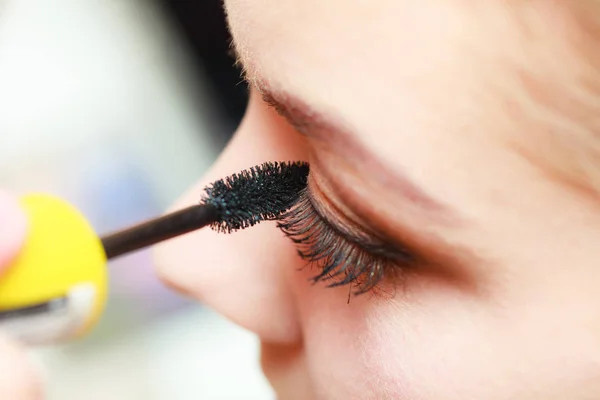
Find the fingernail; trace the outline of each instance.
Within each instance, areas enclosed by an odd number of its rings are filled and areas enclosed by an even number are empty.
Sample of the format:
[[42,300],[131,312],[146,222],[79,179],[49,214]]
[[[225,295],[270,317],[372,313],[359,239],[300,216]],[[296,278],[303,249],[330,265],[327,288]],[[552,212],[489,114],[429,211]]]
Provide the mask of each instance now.
[[17,198],[5,192],[0,191],[0,270],[8,264],[12,258],[16,256],[23,243],[27,228],[27,219],[25,214],[18,202]]

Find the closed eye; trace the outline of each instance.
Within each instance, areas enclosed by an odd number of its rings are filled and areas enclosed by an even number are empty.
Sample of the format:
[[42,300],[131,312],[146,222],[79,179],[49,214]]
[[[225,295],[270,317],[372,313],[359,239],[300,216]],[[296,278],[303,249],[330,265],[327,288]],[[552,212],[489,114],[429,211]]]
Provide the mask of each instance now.
[[380,240],[365,234],[358,235],[343,227],[333,223],[322,216],[313,202],[310,189],[306,188],[301,194],[298,201],[293,208],[283,215],[277,226],[296,244],[298,255],[310,265],[314,265],[321,269],[319,273],[311,278],[313,283],[324,282],[331,288],[350,284],[354,289],[354,295],[360,295],[376,289],[383,279],[416,264],[417,258],[413,253],[406,249],[388,245]]

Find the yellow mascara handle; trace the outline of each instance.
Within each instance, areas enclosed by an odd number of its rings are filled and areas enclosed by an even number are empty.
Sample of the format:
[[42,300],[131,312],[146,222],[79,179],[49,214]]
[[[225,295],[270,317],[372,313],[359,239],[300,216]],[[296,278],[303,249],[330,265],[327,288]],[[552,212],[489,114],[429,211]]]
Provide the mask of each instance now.
[[86,219],[76,208],[56,197],[34,193],[21,199],[21,204],[28,218],[28,233],[24,246],[14,262],[0,279],[0,329],[5,331],[28,344],[37,345],[50,344],[77,338],[89,332],[103,314],[107,296],[107,259],[100,239]]

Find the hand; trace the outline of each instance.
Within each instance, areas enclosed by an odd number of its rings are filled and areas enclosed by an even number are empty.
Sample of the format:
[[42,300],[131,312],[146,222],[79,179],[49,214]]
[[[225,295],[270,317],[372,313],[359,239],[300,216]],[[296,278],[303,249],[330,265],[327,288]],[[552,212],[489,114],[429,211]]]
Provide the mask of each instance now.
[[[18,399],[22,400],[39,399],[43,398],[40,382],[34,369],[28,360],[25,351],[10,339],[0,334],[0,399]],[[16,199],[4,192],[0,191],[0,276],[9,266],[21,247],[25,236],[26,228],[26,220],[17,203]]]

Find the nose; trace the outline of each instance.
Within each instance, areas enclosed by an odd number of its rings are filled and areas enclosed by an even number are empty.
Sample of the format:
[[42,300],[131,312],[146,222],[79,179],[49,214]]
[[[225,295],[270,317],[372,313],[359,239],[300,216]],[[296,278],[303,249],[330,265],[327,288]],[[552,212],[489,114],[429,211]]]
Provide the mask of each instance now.
[[[200,301],[240,326],[255,333],[264,341],[283,344],[299,341],[300,332],[293,291],[291,285],[292,275],[298,267],[298,258],[292,245],[275,226],[272,221],[230,234],[217,233],[207,228],[191,233],[156,246],[154,252],[158,274],[168,285]],[[172,209],[179,209],[198,202],[206,184],[265,161],[307,160],[306,143],[274,111],[268,108],[256,94],[252,93],[245,117],[233,138],[206,176],[177,201]]]

